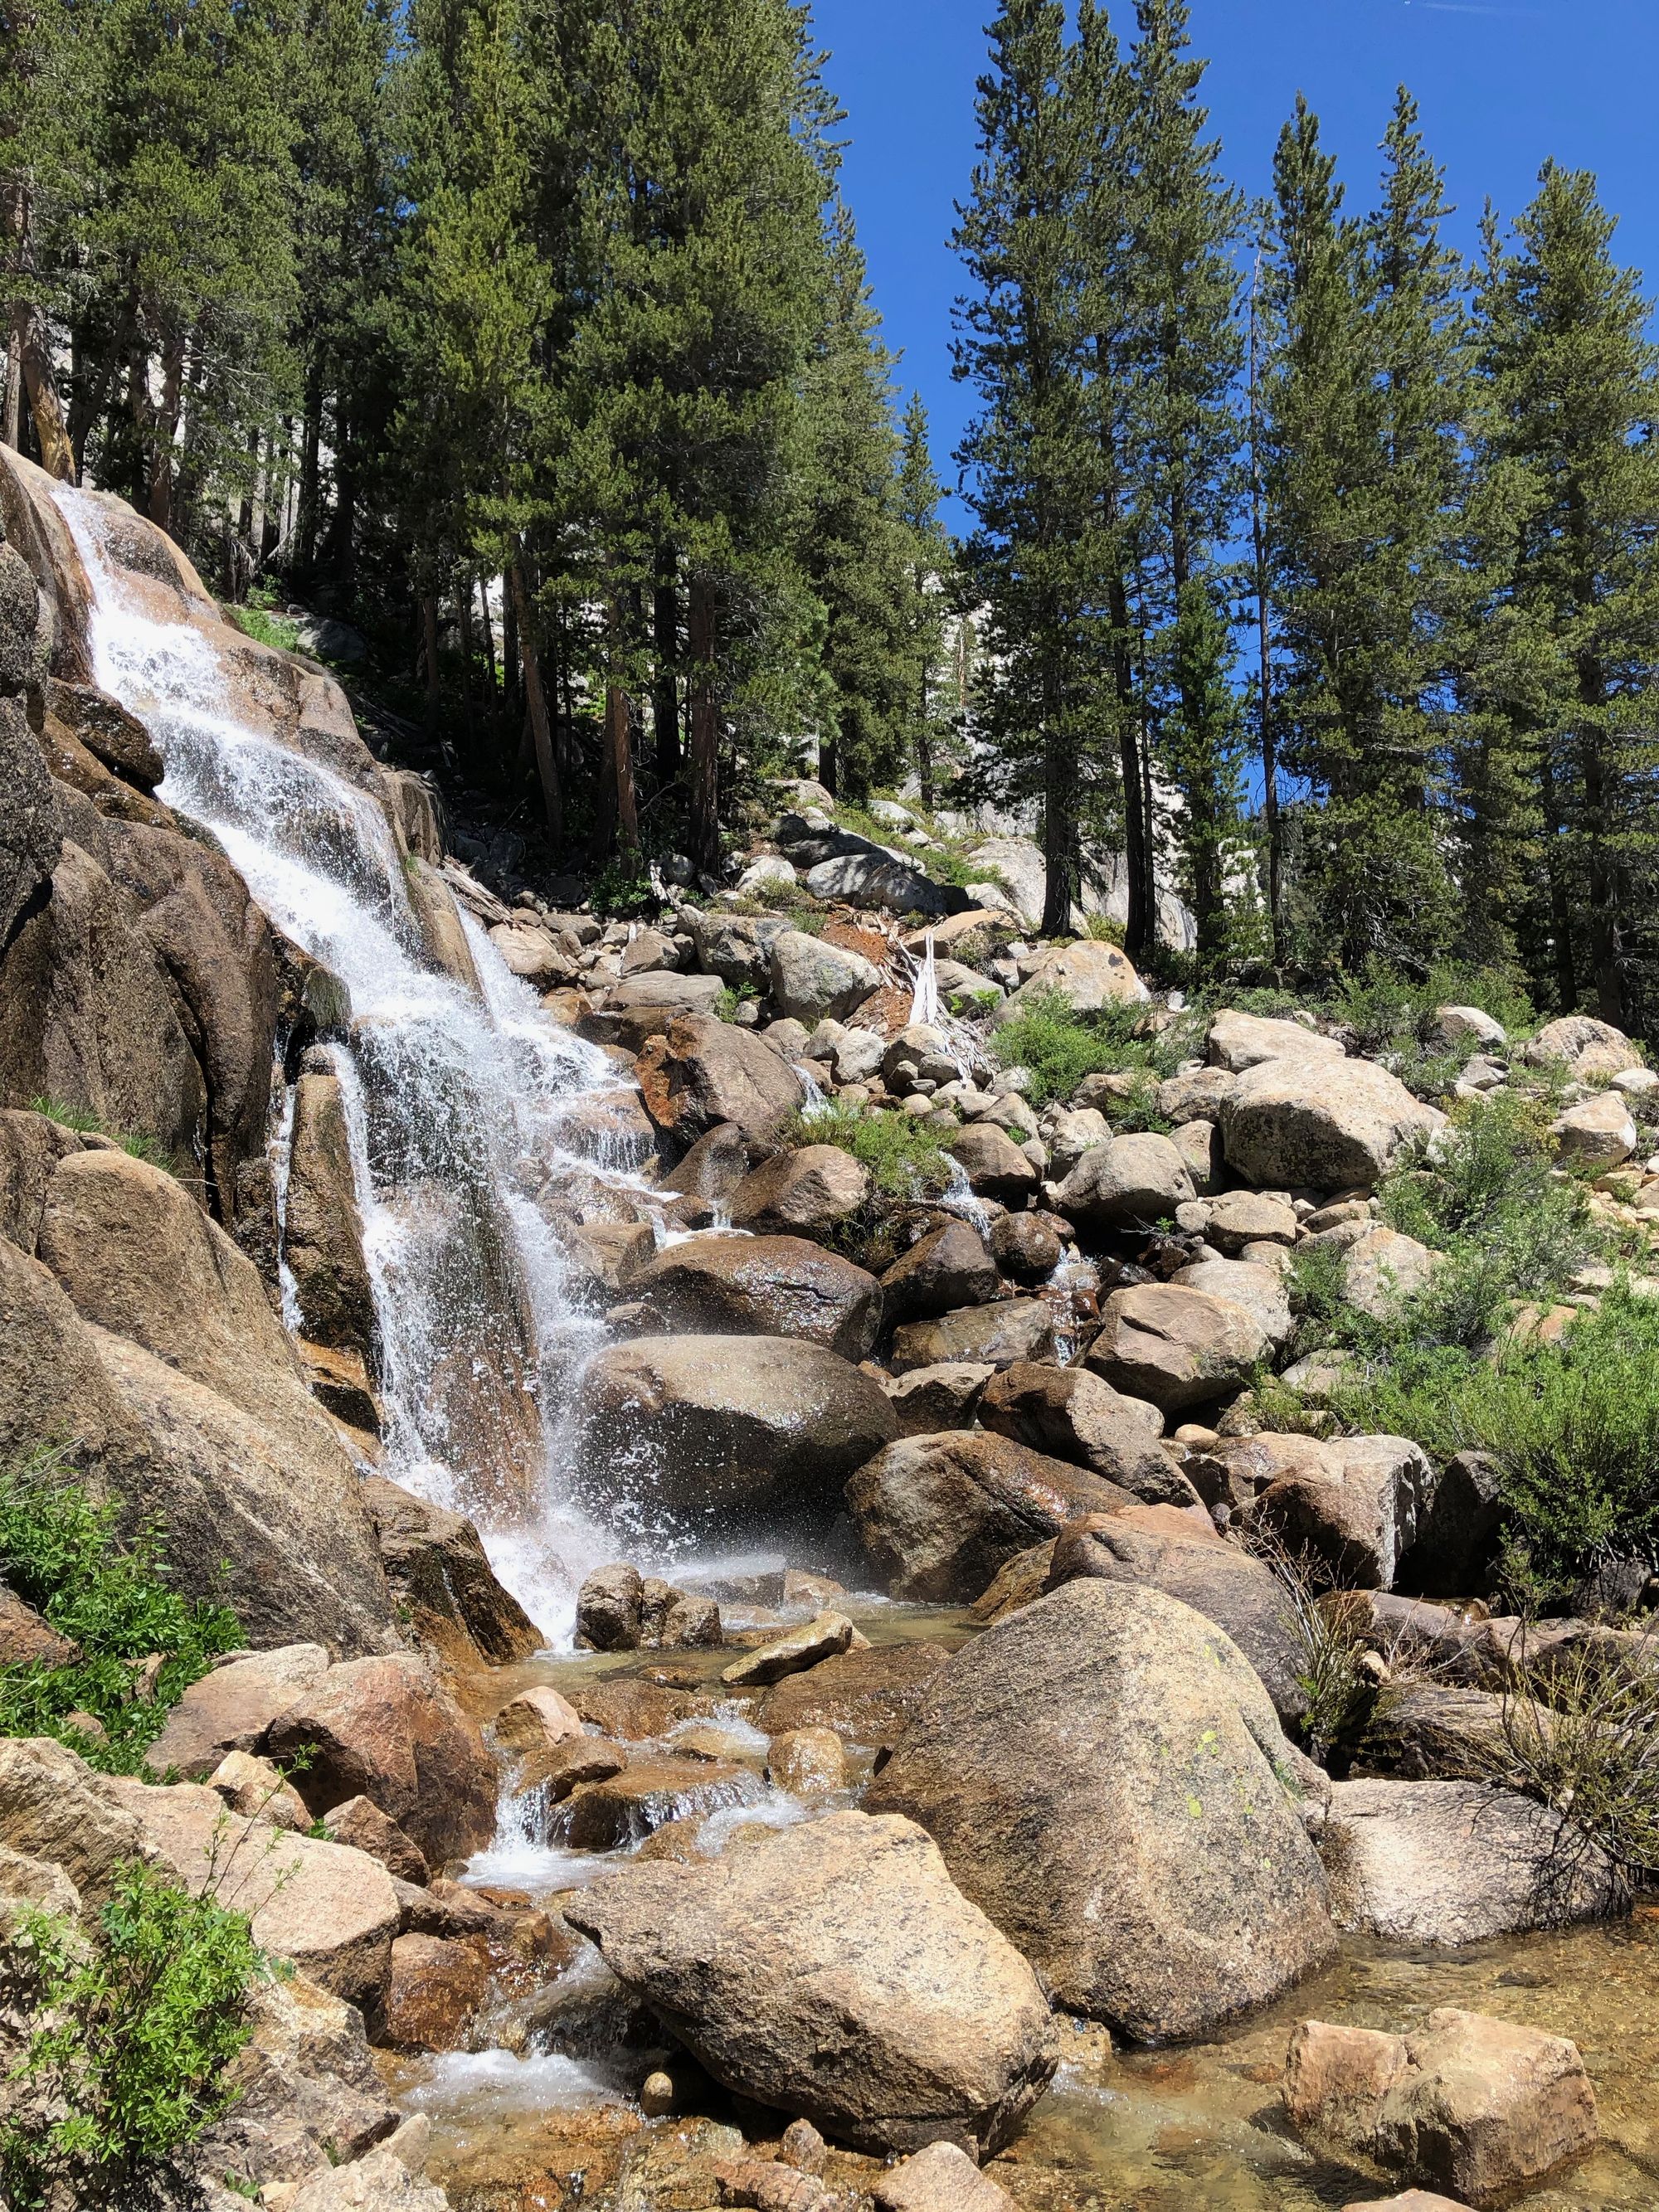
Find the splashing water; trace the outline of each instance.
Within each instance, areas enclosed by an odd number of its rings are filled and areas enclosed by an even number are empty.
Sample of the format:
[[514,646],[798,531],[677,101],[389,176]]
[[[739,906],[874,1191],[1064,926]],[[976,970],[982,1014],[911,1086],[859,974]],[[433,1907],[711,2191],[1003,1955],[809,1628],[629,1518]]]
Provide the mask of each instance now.
[[344,769],[293,749],[210,634],[184,621],[158,620],[106,548],[106,505],[66,486],[54,493],[93,586],[89,645],[96,682],[145,722],[166,766],[161,799],[212,833],[273,925],[344,985],[350,1016],[348,1042],[331,1054],[346,1102],[356,1191],[382,1347],[388,1475],[477,1521],[496,1571],[554,1641],[568,1638],[580,1577],[609,1553],[609,1540],[572,1506],[566,1469],[550,1466],[548,1443],[574,1373],[603,1330],[574,1307],[559,1243],[537,1197],[584,1176],[644,1192],[617,1149],[593,1135],[592,1107],[619,1082],[604,1054],[551,1022],[469,915],[462,920],[482,995],[444,970],[428,947],[390,823],[349,748]]

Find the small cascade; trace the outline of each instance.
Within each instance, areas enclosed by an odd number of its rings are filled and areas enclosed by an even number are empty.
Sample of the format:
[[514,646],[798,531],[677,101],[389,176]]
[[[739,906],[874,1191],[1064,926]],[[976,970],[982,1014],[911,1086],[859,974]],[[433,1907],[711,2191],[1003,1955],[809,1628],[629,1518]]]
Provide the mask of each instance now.
[[924,956],[915,978],[909,1018],[910,1025],[939,1026],[940,1013],[933,933],[930,930],[927,934]]
[[412,903],[397,842],[377,797],[342,767],[300,751],[263,726],[207,630],[156,617],[138,586],[106,551],[106,506],[66,486],[56,493],[94,591],[89,641],[96,681],[145,722],[167,767],[161,799],[213,834],[274,926],[341,981],[349,1004],[349,1035],[331,1053],[347,1104],[356,1189],[383,1351],[388,1474],[408,1487],[475,1518],[501,1578],[556,1640],[569,1634],[575,1583],[608,1550],[608,1540],[572,1506],[568,1470],[550,1464],[549,1443],[573,1373],[603,1330],[573,1306],[560,1246],[535,1194],[581,1176],[644,1190],[581,1115],[619,1080],[602,1053],[548,1020],[531,988],[512,975],[476,921],[462,917],[479,992],[438,966]]

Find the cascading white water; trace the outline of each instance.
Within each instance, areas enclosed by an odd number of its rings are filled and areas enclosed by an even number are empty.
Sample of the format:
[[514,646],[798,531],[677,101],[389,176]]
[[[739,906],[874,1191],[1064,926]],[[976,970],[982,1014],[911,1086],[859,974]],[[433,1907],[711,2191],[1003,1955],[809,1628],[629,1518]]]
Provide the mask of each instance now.
[[618,1082],[604,1054],[552,1023],[470,917],[465,922],[483,998],[437,968],[425,945],[389,823],[374,798],[343,775],[239,720],[232,686],[210,635],[189,623],[154,619],[106,552],[104,507],[67,487],[56,494],[93,587],[90,647],[96,681],[145,722],[167,768],[161,799],[213,834],[272,923],[344,985],[350,1012],[349,1042],[333,1052],[347,1104],[357,1194],[382,1346],[388,1473],[402,1484],[477,1519],[498,1573],[552,1639],[569,1635],[575,1584],[607,1552],[607,1539],[573,1507],[562,1470],[548,1466],[548,1439],[571,1373],[603,1329],[572,1305],[561,1248],[534,1195],[562,1178],[599,1174],[625,1184],[619,1162],[598,1159],[580,1111]]

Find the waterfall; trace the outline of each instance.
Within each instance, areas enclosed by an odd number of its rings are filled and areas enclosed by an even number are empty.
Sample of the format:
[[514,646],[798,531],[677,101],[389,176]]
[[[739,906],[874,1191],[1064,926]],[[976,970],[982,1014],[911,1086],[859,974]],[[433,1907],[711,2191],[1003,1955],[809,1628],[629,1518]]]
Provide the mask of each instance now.
[[609,1540],[574,1509],[568,1469],[550,1463],[550,1444],[574,1370],[603,1335],[603,1324],[574,1307],[559,1243],[536,1198],[583,1177],[627,1185],[580,1115],[621,1079],[603,1054],[553,1023],[469,916],[463,919],[482,996],[436,967],[411,904],[396,840],[377,799],[341,771],[262,731],[209,632],[185,622],[158,620],[123,568],[106,556],[105,504],[72,489],[55,493],[93,588],[89,643],[95,681],[144,721],[166,766],[161,799],[212,834],[273,926],[341,980],[349,1004],[349,1036],[332,1054],[346,1103],[356,1191],[382,1347],[387,1475],[477,1522],[497,1573],[553,1640],[568,1639],[580,1577],[609,1553]]

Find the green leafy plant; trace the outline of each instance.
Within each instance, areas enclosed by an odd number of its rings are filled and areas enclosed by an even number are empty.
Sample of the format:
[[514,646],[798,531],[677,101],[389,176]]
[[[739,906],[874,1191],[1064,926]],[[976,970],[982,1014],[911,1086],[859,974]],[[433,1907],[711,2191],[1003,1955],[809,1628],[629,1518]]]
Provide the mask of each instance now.
[[120,1868],[90,1941],[72,1919],[39,1910],[21,1916],[11,1953],[34,2026],[14,2080],[35,2089],[22,2114],[0,2125],[0,2183],[18,2212],[50,2203],[67,2186],[76,2203],[116,2203],[121,2189],[199,2137],[236,2100],[225,2069],[250,2039],[250,2003],[256,1983],[273,1967],[252,1941],[247,1918],[221,1905],[209,1889],[195,1897],[153,1868],[135,1862]]
[[837,1102],[815,1114],[797,1115],[784,1133],[784,1140],[795,1148],[820,1144],[836,1145],[852,1154],[869,1172],[872,1199],[912,1200],[939,1194],[951,1184],[954,1164],[936,1133],[907,1114],[873,1112]]
[[645,857],[636,850],[621,852],[608,862],[591,885],[590,902],[593,914],[612,918],[626,919],[655,912],[659,902]]
[[299,626],[294,620],[276,615],[264,607],[252,603],[245,605],[226,605],[222,609],[230,622],[246,636],[267,647],[290,652],[299,650]]
[[746,981],[735,986],[724,986],[714,1000],[713,1010],[717,1018],[726,1023],[734,1022],[743,1005],[757,1002],[759,995],[757,986]]
[[1004,1066],[1024,1066],[1032,1077],[1028,1096],[1035,1108],[1070,1098],[1088,1074],[1144,1069],[1151,1079],[1171,1073],[1179,1058],[1163,1036],[1143,1033],[1144,1009],[1137,1005],[1115,1001],[1088,1015],[1075,1014],[1061,992],[1039,994],[996,1031],[996,1052]]
[[[117,1535],[118,1506],[94,1502],[81,1486],[66,1479],[62,1461],[47,1452],[0,1474],[0,1572],[19,1596],[80,1651],[64,1665],[40,1661],[0,1668],[0,1734],[54,1735],[107,1771],[134,1772],[164,1724],[167,1711],[222,1652],[240,1647],[244,1637],[235,1614],[223,1605],[183,1597],[172,1585],[160,1522],[147,1522],[125,1543]],[[70,1715],[89,1715],[104,1731],[102,1741],[71,1723]],[[149,1680],[143,1662],[160,1658],[160,1668]]]

